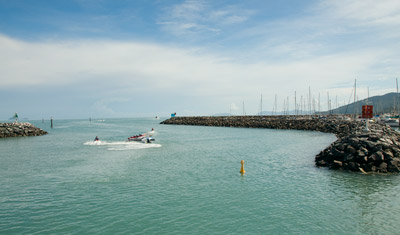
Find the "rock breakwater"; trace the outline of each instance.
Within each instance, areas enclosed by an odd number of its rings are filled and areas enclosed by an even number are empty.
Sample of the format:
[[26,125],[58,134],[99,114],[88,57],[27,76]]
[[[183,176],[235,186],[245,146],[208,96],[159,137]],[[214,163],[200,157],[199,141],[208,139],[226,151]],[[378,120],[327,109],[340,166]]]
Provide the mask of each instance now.
[[385,173],[392,172],[400,172],[400,134],[385,124],[370,123],[368,132],[365,129],[365,122],[350,120],[345,120],[334,116],[321,118],[313,116],[243,116],[209,117],[203,116],[201,117],[175,117],[161,122],[161,124],[187,125],[210,126],[238,127],[249,128],[287,129],[313,131],[316,131],[335,134],[338,139],[328,147],[316,156],[315,161],[317,166],[353,171]]
[[47,132],[41,129],[36,127],[30,123],[0,123],[0,138],[14,137],[31,136],[38,136],[42,135],[47,134]]

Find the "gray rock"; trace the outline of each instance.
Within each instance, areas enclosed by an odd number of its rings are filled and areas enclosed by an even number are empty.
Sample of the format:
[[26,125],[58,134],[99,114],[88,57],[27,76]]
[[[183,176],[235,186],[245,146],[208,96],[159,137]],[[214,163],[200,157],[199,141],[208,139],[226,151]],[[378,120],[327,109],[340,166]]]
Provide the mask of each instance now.
[[388,167],[387,163],[383,162],[382,162],[379,167],[378,170],[383,173],[386,173],[387,171],[387,165]]

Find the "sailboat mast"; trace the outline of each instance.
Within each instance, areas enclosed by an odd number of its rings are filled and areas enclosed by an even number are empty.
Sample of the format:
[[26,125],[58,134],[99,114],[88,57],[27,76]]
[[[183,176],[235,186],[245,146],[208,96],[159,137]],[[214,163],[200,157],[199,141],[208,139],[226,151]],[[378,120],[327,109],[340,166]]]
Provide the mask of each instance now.
[[297,103],[296,99],[297,95],[296,97],[296,90],[295,93],[295,107],[294,105],[295,109],[295,115],[297,115]]
[[338,98],[336,94],[335,101],[335,111],[336,109],[335,113],[337,114],[338,112],[337,108],[338,110]]
[[356,80],[355,78],[354,89],[354,119],[356,119],[357,111],[356,101],[357,97],[356,92]]
[[289,96],[287,96],[287,115],[289,115]]
[[308,102],[309,109],[309,113],[311,116],[311,89],[309,85],[309,93],[308,100],[309,104]]
[[318,112],[322,111],[320,109],[320,93],[319,91],[318,102]]
[[283,115],[286,115],[285,111],[286,109],[286,99],[284,99],[283,108],[282,112],[283,110]]
[[328,106],[328,114],[330,114],[330,101],[329,92],[327,92],[327,98],[328,104],[327,102]]
[[314,95],[312,98],[313,110],[313,114],[315,114],[316,110],[316,104],[314,103],[316,103]]
[[396,101],[396,106],[397,104],[396,108],[397,114],[399,112],[398,105],[398,80],[396,77],[396,90],[397,94]]

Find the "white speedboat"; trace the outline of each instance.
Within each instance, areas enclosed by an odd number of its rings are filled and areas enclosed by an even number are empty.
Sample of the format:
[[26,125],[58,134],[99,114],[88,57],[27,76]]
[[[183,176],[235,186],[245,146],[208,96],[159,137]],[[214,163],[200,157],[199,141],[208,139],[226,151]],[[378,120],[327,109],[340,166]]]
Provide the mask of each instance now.
[[152,137],[147,137],[144,135],[139,135],[137,136],[133,136],[128,138],[128,141],[135,141],[145,143],[150,143],[156,140]]
[[128,140],[129,141],[135,141],[145,143],[150,143],[156,140],[152,137],[154,133],[154,129],[153,129],[149,132],[145,133],[129,137]]
[[385,122],[384,123],[392,127],[399,127],[399,120],[397,119],[387,119],[383,121]]

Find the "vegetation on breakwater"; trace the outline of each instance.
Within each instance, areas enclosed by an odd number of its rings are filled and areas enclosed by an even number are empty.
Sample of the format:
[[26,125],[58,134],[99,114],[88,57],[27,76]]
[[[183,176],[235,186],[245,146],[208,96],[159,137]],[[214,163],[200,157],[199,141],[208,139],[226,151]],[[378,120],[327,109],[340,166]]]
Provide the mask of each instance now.
[[0,123],[0,138],[14,137],[31,136],[38,136],[42,135],[47,134],[47,132],[41,129],[36,127],[30,123],[19,123],[13,122],[15,123]]
[[353,171],[386,173],[389,172],[400,172],[400,134],[384,124],[373,123],[369,124],[369,130],[365,131],[365,122],[350,120],[345,120],[336,116],[330,116],[322,118],[315,116],[239,116],[207,117],[176,117],[165,120],[160,124],[188,125],[211,126],[237,127],[252,128],[286,129],[316,131],[335,134],[338,138],[335,142],[316,156],[315,161],[317,166],[328,167],[332,169],[340,169]]

